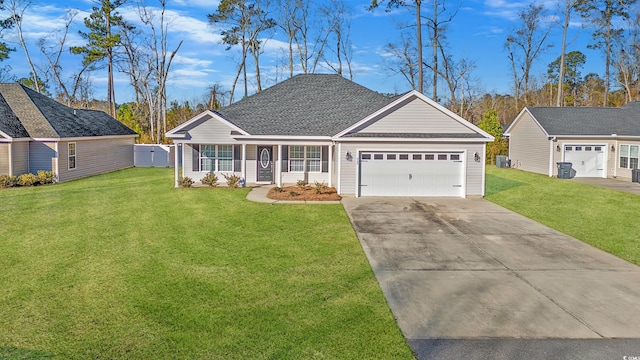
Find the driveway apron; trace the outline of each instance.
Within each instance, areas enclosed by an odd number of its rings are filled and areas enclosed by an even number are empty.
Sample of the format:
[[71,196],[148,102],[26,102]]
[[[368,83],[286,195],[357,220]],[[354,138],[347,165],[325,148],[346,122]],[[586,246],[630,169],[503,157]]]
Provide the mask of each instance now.
[[640,268],[584,243],[482,199],[372,198],[344,198],[343,203],[383,292],[403,334],[412,344],[421,339],[577,339],[640,338]]

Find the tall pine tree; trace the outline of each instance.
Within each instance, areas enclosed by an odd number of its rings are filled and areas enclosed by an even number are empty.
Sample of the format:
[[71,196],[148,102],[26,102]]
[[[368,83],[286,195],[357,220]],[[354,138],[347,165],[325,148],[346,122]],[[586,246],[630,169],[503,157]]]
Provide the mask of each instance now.
[[84,23],[89,32],[79,31],[80,36],[88,42],[85,46],[71,47],[71,52],[75,54],[83,55],[83,65],[95,64],[96,65],[105,61],[108,73],[107,99],[108,113],[112,116],[116,117],[116,109],[114,83],[113,77],[114,69],[113,65],[114,61],[114,49],[121,45],[120,36],[117,30],[118,27],[128,26],[116,11],[117,8],[124,4],[125,0],[101,0],[98,6],[92,7],[92,12],[88,17],[84,19]]

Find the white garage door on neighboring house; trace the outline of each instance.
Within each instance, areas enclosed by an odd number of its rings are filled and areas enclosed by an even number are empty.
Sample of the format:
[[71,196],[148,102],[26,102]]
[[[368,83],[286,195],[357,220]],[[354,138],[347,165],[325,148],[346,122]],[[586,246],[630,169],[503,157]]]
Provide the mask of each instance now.
[[572,168],[576,171],[575,176],[578,177],[605,177],[605,153],[606,145],[599,144],[601,145],[564,145],[564,162],[568,162],[572,163]]
[[465,171],[464,152],[385,152],[361,152],[359,156],[360,169],[359,176],[359,196],[406,196],[429,197],[465,197],[464,175]]

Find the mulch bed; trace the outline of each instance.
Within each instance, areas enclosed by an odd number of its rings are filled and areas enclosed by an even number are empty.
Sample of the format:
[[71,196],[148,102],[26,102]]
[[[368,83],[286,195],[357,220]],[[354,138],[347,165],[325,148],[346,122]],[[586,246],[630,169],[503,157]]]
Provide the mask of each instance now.
[[268,199],[279,200],[286,200],[309,201],[337,201],[341,200],[341,196],[337,194],[336,188],[331,187],[326,189],[325,193],[319,194],[313,189],[308,187],[303,189],[297,186],[287,186],[282,188],[282,192],[276,192],[274,187],[267,194]]

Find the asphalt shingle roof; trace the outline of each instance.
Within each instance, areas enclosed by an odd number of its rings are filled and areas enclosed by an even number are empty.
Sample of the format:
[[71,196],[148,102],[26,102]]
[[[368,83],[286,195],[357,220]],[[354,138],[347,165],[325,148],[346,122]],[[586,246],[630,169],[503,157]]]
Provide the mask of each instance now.
[[[0,101],[1,118],[0,124],[11,124],[17,120],[22,125],[23,133],[15,133],[21,137],[44,138],[64,138],[98,136],[129,135],[135,135],[136,133],[109,115],[102,111],[78,109],[74,109],[61,104],[54,100],[19,84],[0,84],[0,96],[4,101]],[[10,112],[15,118],[3,116]],[[3,127],[9,125],[0,125],[0,131]]]
[[0,95],[0,131],[4,133],[12,138],[28,138],[29,134],[14,112],[13,112],[2,95]]
[[378,110],[391,103],[394,99],[373,91],[337,75],[321,74],[300,74],[233,104],[218,111],[221,116],[252,135],[324,136],[332,136],[344,130]]
[[527,107],[530,112],[549,135],[585,135],[589,136],[598,135],[610,135],[615,134],[625,136],[640,136],[640,102],[632,102],[621,108],[566,107]]

